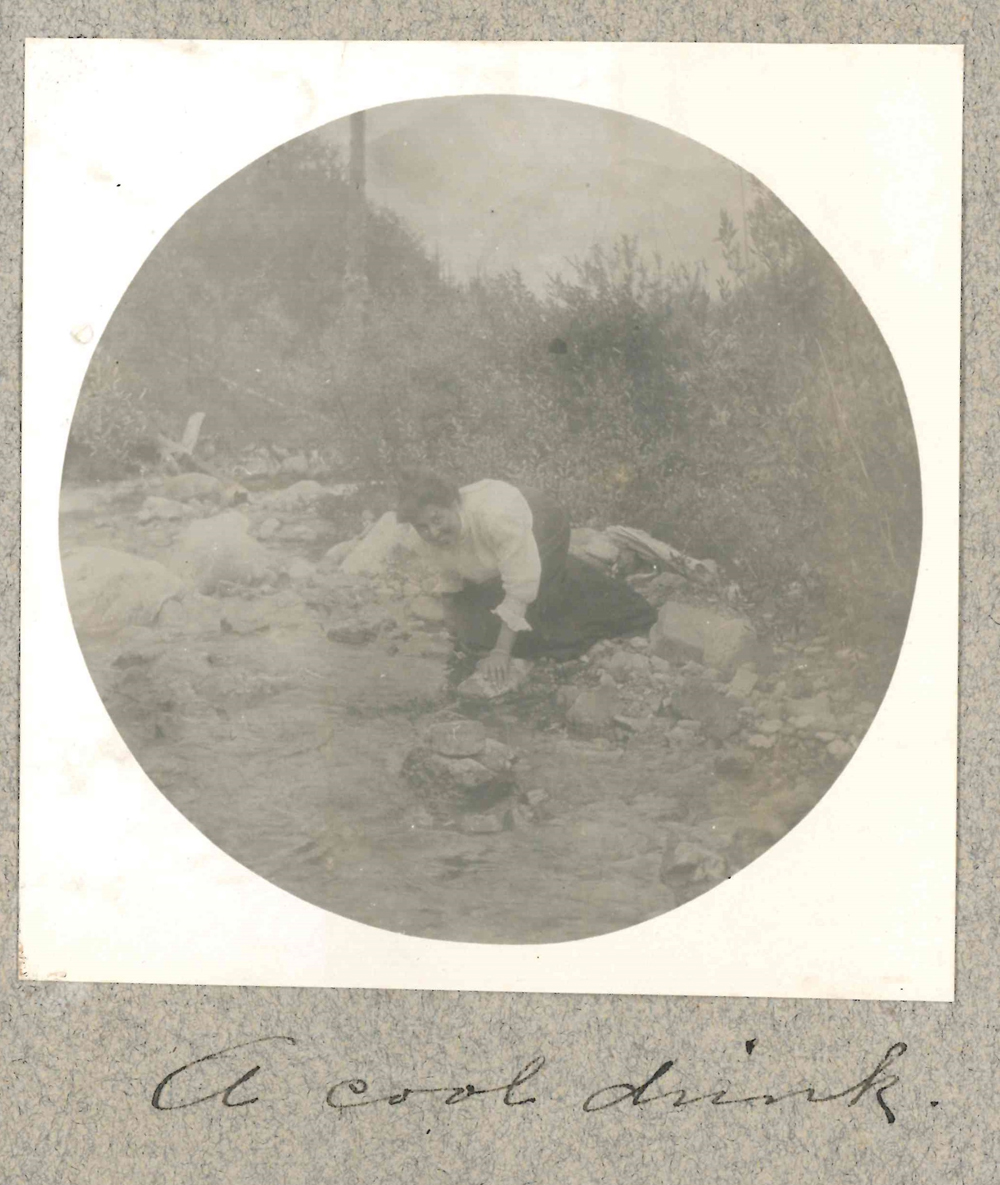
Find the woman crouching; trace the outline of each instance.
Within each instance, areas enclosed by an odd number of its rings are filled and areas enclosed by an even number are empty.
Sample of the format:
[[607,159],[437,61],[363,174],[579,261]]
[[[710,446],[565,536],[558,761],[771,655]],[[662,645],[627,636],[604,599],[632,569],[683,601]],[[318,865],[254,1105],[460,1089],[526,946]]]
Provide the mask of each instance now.
[[560,660],[575,658],[603,638],[644,634],[656,620],[655,610],[629,586],[569,554],[570,522],[564,509],[543,493],[490,478],[460,487],[428,469],[408,469],[401,474],[397,511],[398,521],[413,524],[440,569],[450,596],[449,625],[461,650],[483,656],[477,668],[494,688],[501,688],[509,679],[511,658],[551,657]]

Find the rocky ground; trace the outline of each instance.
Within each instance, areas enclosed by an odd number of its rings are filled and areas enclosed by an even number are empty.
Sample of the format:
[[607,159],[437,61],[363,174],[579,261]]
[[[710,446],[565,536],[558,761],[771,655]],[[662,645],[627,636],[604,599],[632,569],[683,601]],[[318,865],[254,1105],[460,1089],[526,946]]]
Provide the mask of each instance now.
[[875,716],[893,656],[857,649],[818,619],[796,615],[794,625],[763,621],[713,580],[639,563],[600,531],[576,531],[573,546],[596,563],[619,567],[660,612],[649,637],[603,641],[577,662],[534,664],[514,692],[492,699],[476,694],[470,663],[452,655],[435,575],[411,533],[383,515],[372,491],[321,483],[293,470],[263,477],[257,490],[195,472],[63,491],[61,525],[67,592],[88,664],[112,718],[146,772],[175,805],[228,854],[280,886],[326,908],[380,927],[437,938],[502,942],[559,941],[605,932],[657,915],[705,891],[763,853],[809,811],[848,761]]

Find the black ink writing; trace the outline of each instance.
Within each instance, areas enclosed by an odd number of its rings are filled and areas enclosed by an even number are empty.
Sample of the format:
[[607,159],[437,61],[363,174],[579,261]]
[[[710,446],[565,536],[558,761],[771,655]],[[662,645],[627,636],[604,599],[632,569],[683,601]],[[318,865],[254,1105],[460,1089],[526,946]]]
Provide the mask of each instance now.
[[767,1093],[742,1097],[729,1097],[729,1088],[692,1095],[684,1088],[649,1094],[650,1088],[661,1080],[676,1064],[672,1061],[664,1061],[649,1077],[639,1084],[620,1083],[601,1088],[590,1095],[583,1104],[583,1111],[590,1113],[607,1110],[628,1101],[634,1106],[663,1102],[677,1109],[704,1102],[717,1106],[761,1103],[766,1106],[799,1097],[810,1103],[826,1103],[846,1099],[847,1105],[853,1107],[871,1092],[889,1124],[897,1119],[885,1099],[885,1093],[899,1082],[899,1075],[885,1071],[905,1053],[908,1045],[900,1041],[890,1047],[874,1069],[858,1082],[843,1090],[828,1094],[821,1094],[811,1086],[780,1093]]
[[183,1101],[163,1102],[163,1095],[170,1083],[195,1067],[223,1058],[225,1054],[275,1041],[296,1045],[294,1038],[283,1036],[261,1038],[231,1046],[185,1064],[165,1076],[154,1089],[151,1102],[153,1108],[162,1111],[176,1110],[197,1105],[220,1097],[222,1105],[228,1107],[242,1107],[258,1102],[258,1096],[233,1102],[232,1097],[237,1088],[250,1081],[262,1069],[260,1064],[255,1065],[221,1088],[196,1098]]
[[539,1056],[528,1062],[509,1081],[497,1086],[481,1088],[471,1084],[459,1086],[405,1087],[401,1090],[369,1098],[369,1083],[363,1078],[345,1079],[334,1084],[326,1094],[326,1105],[340,1112],[357,1108],[377,1105],[398,1106],[417,1096],[444,1095],[443,1105],[451,1106],[475,1097],[496,1094],[502,1094],[502,1103],[507,1106],[520,1106],[537,1102],[536,1096],[517,1097],[521,1087],[542,1071],[546,1058]]

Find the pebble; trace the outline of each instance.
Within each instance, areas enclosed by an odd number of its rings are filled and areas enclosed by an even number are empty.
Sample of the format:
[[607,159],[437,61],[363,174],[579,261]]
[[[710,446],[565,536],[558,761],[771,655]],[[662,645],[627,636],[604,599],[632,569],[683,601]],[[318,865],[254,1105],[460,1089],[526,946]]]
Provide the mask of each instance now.
[[832,757],[840,759],[850,757],[854,751],[851,745],[843,740],[839,739],[831,742],[826,746],[826,750]]
[[755,670],[749,666],[741,666],[736,673],[726,688],[726,693],[732,697],[743,698],[749,696],[754,689],[758,681],[758,676]]
[[614,723],[633,733],[642,733],[648,730],[652,722],[652,718],[648,716],[639,718],[622,715],[617,715],[613,717]]
[[783,724],[780,719],[767,719],[760,722],[757,727],[758,733],[766,735],[774,735],[781,731]]

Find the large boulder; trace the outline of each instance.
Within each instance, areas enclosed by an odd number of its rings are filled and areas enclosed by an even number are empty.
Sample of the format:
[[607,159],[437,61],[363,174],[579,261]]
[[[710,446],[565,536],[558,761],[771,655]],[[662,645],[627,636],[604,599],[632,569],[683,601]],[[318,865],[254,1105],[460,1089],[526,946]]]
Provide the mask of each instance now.
[[759,652],[759,643],[753,627],[746,618],[721,612],[717,609],[671,600],[662,605],[650,634],[650,640],[654,655],[674,661],[692,660],[731,675],[741,665],[755,660]]
[[147,626],[154,622],[166,602],[183,594],[187,587],[180,577],[156,561],[108,548],[88,547],[71,552],[64,558],[63,569],[67,598],[76,629],[83,634],[109,634],[134,625]]
[[226,585],[252,585],[261,582],[273,568],[274,563],[266,548],[250,536],[248,520],[238,511],[232,510],[187,525],[178,538],[171,562],[172,569],[201,592],[211,594]]
[[393,564],[417,557],[422,550],[419,537],[410,525],[398,523],[395,512],[389,511],[384,514],[357,543],[344,558],[340,566],[343,572],[355,575],[381,575]]

